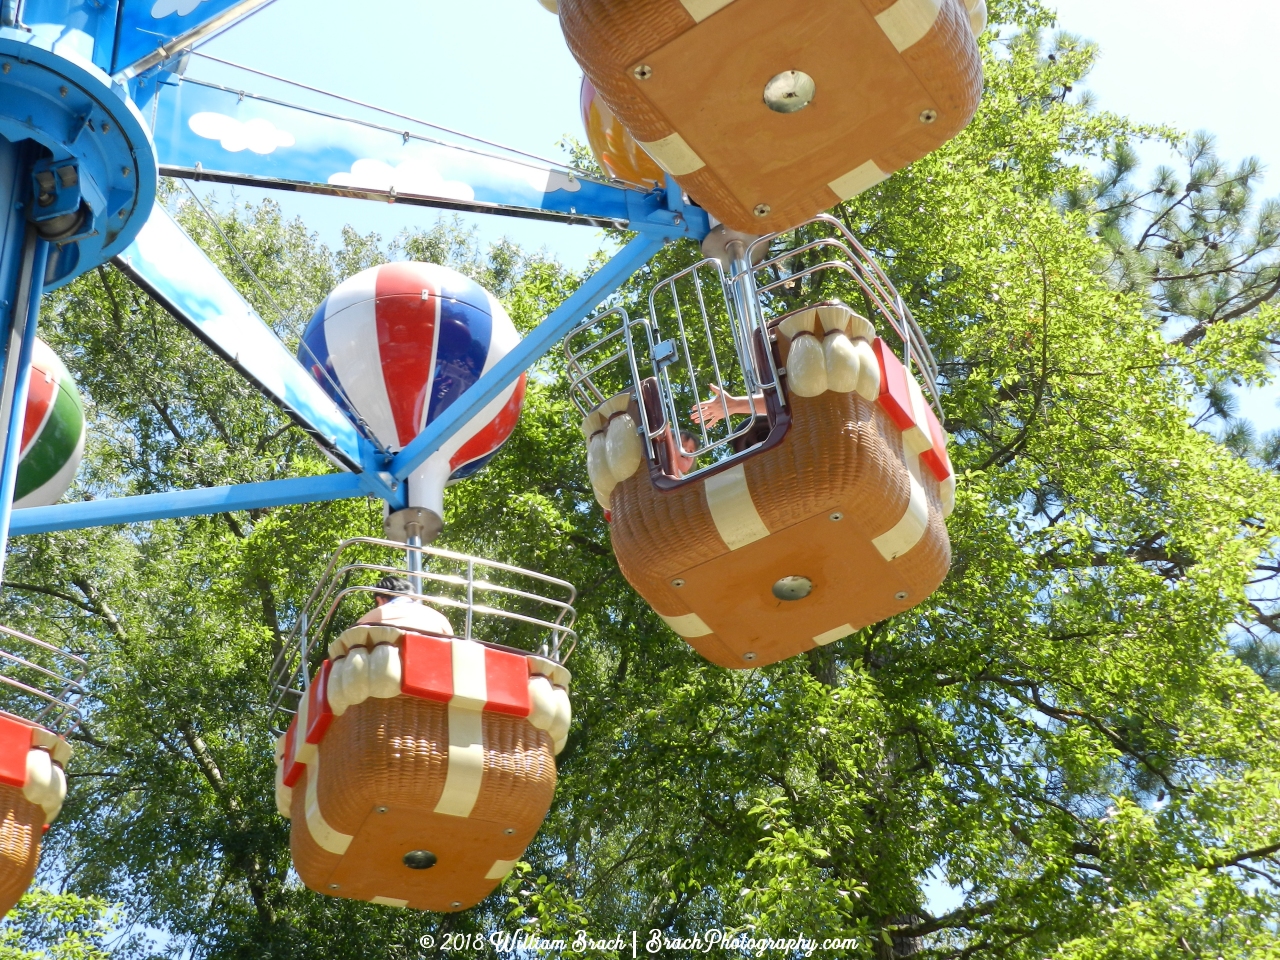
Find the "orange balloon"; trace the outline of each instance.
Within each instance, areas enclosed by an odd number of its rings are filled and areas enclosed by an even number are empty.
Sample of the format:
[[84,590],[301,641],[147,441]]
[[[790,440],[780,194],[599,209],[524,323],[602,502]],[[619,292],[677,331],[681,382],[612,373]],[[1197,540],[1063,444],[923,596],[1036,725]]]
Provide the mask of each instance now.
[[657,164],[640,146],[597,93],[590,81],[584,75],[580,96],[581,112],[589,144],[596,159],[612,177],[637,184],[665,183],[665,174]]

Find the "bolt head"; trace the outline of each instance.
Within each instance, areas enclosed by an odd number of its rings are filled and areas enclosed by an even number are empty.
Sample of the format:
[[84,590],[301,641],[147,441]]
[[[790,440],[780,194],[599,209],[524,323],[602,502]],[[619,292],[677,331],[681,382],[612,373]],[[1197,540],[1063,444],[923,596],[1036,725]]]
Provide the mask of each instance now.
[[751,662],[758,658],[756,652],[748,652],[744,653],[742,658],[744,661]]
[[415,870],[421,870],[428,869],[436,865],[438,858],[434,853],[424,850],[412,850],[403,855],[402,862],[409,868]]
[[763,102],[773,111],[784,114],[797,112],[809,106],[816,94],[816,86],[812,77],[801,71],[788,69],[770,78],[763,91]]
[[812,582],[809,578],[801,576],[786,576],[776,581],[772,588],[773,595],[778,599],[784,601],[796,601],[807,597],[812,591]]
[[907,591],[899,591],[894,596],[895,600],[902,601],[907,599],[909,595]]
[[649,65],[645,64],[640,64],[635,67],[632,72],[634,77],[639,80],[646,80],[652,77],[653,71]]
[[759,203],[753,210],[753,214],[758,218],[763,218],[768,216],[771,212],[771,205],[764,203]]
[[678,589],[683,587],[686,582],[683,578],[676,578],[671,581],[671,586]]
[[921,112],[919,116],[920,123],[930,124],[936,121],[938,114],[936,110],[930,109],[926,109]]
[[844,514],[840,511],[836,511],[829,515],[829,519],[834,522],[839,522],[844,518]]

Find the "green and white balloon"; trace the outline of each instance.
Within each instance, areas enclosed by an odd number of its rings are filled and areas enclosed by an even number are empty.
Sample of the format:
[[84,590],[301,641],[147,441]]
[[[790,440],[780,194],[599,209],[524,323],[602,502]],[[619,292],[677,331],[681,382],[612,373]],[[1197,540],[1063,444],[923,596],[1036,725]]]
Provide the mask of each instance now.
[[53,504],[61,498],[73,481],[83,454],[86,429],[83,402],[70,372],[48,345],[37,339],[34,345],[30,385],[27,402],[13,505],[18,508]]

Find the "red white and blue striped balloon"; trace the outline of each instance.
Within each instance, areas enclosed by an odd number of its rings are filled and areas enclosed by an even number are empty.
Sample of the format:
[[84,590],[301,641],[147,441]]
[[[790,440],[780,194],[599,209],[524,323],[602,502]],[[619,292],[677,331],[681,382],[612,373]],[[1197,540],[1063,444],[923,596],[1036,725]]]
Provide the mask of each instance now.
[[[335,399],[389,451],[398,451],[412,440],[521,340],[501,303],[480,285],[447,267],[422,262],[399,262],[372,267],[344,281],[320,304],[304,332],[298,358]],[[472,475],[489,462],[516,426],[524,396],[526,379],[522,374],[409,477],[408,506],[424,507],[442,515],[445,484]]]

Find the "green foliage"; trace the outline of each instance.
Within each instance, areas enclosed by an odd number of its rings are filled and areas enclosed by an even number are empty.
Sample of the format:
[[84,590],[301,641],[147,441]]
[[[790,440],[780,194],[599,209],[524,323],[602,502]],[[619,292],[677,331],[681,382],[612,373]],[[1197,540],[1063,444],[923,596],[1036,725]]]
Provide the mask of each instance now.
[[[26,894],[0,927],[0,960],[106,960],[114,954],[107,946],[108,939],[117,931],[118,915],[99,898],[84,898],[68,893],[55,893],[36,886]],[[117,938],[115,956],[127,955],[131,950]]]
[[[953,459],[963,479],[950,529],[955,563],[940,591],[916,609],[828,647],[758,671],[732,672],[708,666],[663,626],[620,576],[586,478],[582,441],[554,352],[535,369],[520,427],[489,469],[448,492],[446,545],[563,576],[578,585],[582,645],[572,661],[574,718],[551,815],[517,871],[478,909],[447,918],[325,898],[303,889],[289,870],[288,825],[273,811],[271,743],[263,710],[267,669],[325,561],[342,538],[380,530],[381,507],[358,500],[15,540],[3,619],[93,657],[92,708],[71,767],[69,804],[49,835],[44,869],[203,957],[420,957],[419,936],[521,929],[550,938],[656,929],[677,938],[716,928],[756,935],[857,936],[857,955],[1079,960],[1190,956],[1257,957],[1280,954],[1280,699],[1248,665],[1274,678],[1276,527],[1280,514],[1275,442],[1234,429],[1222,383],[1267,381],[1279,321],[1266,296],[1277,268],[1271,208],[1252,199],[1254,168],[1227,169],[1200,140],[1189,143],[1186,178],[1157,173],[1161,194],[1134,189],[1127,143],[1168,133],[1138,128],[1069,94],[1092,63],[1093,49],[1069,37],[1044,38],[1053,18],[1035,3],[992,4],[999,30],[983,39],[988,87],[979,114],[963,136],[836,212],[881,261],[925,330],[941,365]],[[75,496],[104,496],[328,471],[305,437],[112,269],[100,269],[50,297],[43,330],[90,395],[91,445]],[[388,243],[350,230],[336,252],[268,205],[217,211],[218,230],[190,203],[181,219],[288,342],[336,281],[386,257],[409,255],[450,263],[494,289],[526,331],[578,284],[561,266],[503,243],[487,249],[450,221]],[[689,243],[667,246],[618,296],[633,303],[658,278],[697,259]],[[963,902],[934,915],[923,891],[927,876],[945,877]],[[1203,278],[1167,276],[1178,262],[1203,265]],[[1189,243],[1212,228],[1217,251]]]

